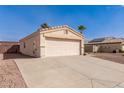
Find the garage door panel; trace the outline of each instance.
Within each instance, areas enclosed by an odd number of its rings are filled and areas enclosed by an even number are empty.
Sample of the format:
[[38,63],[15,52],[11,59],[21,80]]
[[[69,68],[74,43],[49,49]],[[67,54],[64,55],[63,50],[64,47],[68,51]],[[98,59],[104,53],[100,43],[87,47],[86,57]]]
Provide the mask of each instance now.
[[64,40],[60,39],[46,38],[46,43],[45,41],[46,45],[45,52],[46,54],[44,55],[49,56],[59,56],[74,55],[79,55],[80,53],[80,41],[74,40]]

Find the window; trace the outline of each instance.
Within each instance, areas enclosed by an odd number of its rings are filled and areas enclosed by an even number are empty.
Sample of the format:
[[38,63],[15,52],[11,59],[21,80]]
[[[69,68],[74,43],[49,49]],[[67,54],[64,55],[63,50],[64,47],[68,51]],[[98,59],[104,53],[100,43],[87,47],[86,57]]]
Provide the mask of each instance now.
[[33,49],[33,54],[35,54],[35,51]]
[[26,45],[24,41],[23,45],[25,49],[26,47]]
[[33,41],[33,48],[36,48],[36,43],[37,42]]
[[35,46],[35,42],[33,42],[33,46]]

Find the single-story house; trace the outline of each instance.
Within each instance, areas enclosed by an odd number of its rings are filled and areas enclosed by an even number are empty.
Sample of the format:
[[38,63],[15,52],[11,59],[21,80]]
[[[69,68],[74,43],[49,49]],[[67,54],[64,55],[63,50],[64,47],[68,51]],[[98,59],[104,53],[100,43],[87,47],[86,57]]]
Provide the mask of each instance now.
[[65,25],[64,26],[60,26],[47,28],[43,29],[41,28],[39,29],[35,32],[31,34],[20,40],[20,52],[23,54],[36,57],[43,57],[60,56],[77,55],[82,55],[84,52],[84,38],[80,33]]
[[103,38],[100,38],[94,39],[85,44],[85,52],[94,52],[95,53],[100,52],[111,53],[120,52],[124,52],[124,39],[122,38],[107,37]]

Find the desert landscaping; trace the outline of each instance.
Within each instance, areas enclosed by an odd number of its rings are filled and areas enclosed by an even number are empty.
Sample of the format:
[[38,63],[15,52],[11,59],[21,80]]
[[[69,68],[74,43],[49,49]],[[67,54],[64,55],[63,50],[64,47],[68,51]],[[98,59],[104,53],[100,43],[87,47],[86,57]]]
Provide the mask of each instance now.
[[119,63],[124,64],[124,53],[92,53],[92,56],[103,59],[108,60]]
[[19,70],[17,65],[16,65],[15,61],[14,61],[10,59],[8,60],[0,60],[0,88],[26,88],[27,86]]

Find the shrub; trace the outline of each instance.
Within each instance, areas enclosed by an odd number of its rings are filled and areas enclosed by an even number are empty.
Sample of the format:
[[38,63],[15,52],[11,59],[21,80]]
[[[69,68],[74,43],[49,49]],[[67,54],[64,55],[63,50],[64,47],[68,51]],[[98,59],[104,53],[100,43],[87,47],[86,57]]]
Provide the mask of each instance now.
[[113,53],[116,53],[116,50],[113,50]]
[[88,54],[84,53],[83,56],[84,54],[84,56]]
[[121,49],[119,49],[119,53],[124,53],[124,51]]

